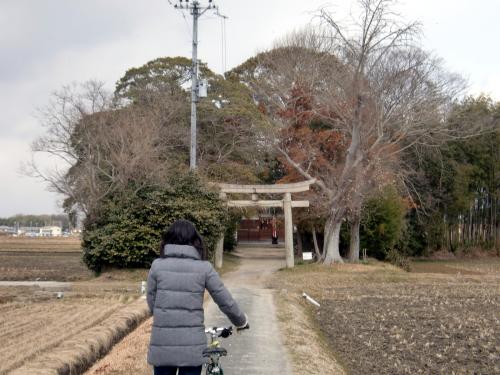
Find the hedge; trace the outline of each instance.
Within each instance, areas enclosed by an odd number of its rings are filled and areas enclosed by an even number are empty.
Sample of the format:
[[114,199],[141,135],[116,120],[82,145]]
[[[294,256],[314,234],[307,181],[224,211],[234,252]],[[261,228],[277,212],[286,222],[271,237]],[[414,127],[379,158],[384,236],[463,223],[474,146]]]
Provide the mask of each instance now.
[[192,173],[185,176],[178,176],[166,187],[162,188],[158,187],[145,189],[126,195],[122,194],[108,198],[100,207],[99,212],[90,223],[88,219],[84,225],[83,237],[82,241],[84,254],[83,258],[86,265],[94,271],[99,271],[103,268],[108,267],[130,268],[137,267],[149,267],[151,263],[159,254],[159,243],[163,232],[175,221],[179,219],[186,219],[192,221],[205,241],[211,257],[220,234],[224,232],[227,213],[216,192],[209,189]]

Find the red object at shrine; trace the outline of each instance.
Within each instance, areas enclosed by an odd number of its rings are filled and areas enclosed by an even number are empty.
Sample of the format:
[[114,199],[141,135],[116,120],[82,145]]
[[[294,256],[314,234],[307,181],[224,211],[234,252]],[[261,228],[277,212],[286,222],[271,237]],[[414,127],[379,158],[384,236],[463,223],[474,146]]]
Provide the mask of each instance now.
[[273,216],[272,221],[272,242],[273,244],[277,244],[278,242],[277,223],[277,221],[275,216]]

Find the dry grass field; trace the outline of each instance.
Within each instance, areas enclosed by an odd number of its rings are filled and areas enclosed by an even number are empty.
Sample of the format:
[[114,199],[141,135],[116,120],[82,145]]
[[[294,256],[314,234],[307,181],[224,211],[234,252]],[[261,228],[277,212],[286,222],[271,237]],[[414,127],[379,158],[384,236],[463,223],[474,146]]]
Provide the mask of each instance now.
[[317,265],[301,265],[292,270],[283,270],[275,275],[272,286],[295,296],[305,291],[321,303],[321,308],[314,308],[303,301],[298,302],[308,312],[315,327],[328,344],[328,348],[344,367],[347,373],[358,374],[489,374],[500,373],[500,257],[487,259],[419,262],[411,266],[417,272],[407,273],[387,264],[371,261],[366,265],[343,265],[328,267]]
[[114,313],[123,308],[126,301],[122,301],[118,298],[108,299],[70,299],[55,301],[46,301],[35,303],[21,303],[13,302],[0,305],[0,336],[2,340],[2,347],[0,351],[0,375],[20,367],[27,362],[34,360],[70,339],[77,337],[87,330],[100,324]]
[[[31,280],[72,281],[64,286],[0,286],[0,374],[26,374],[30,373],[45,374],[65,373],[70,374],[79,373],[108,351],[110,347],[146,318],[148,311],[144,300],[139,299],[140,281],[145,279],[148,270],[117,270],[103,273],[97,278],[81,263],[81,251],[78,239],[9,239],[1,238],[0,243],[0,280]],[[61,300],[56,298],[57,292],[63,292],[64,296]]]
[[15,369],[20,373],[32,373],[26,370],[26,366],[40,373],[44,370],[59,370],[69,364],[75,368],[84,369],[108,350],[115,343],[144,319],[148,314],[145,301],[139,298],[137,282],[127,284],[123,281],[107,283],[101,280],[91,285],[84,283],[70,287],[65,293],[62,299],[55,298],[55,290],[34,287],[24,288],[0,287],[0,293],[10,295],[9,299],[0,299],[0,374],[6,374]]

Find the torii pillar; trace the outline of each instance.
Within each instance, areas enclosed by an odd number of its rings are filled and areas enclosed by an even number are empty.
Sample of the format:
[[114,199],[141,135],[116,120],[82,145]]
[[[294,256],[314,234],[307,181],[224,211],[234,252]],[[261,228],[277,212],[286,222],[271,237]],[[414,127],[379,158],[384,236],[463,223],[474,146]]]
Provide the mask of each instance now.
[[286,264],[287,268],[294,268],[294,260],[293,237],[293,229],[292,206],[291,193],[285,193],[283,204],[283,208],[285,219],[285,238],[286,260]]

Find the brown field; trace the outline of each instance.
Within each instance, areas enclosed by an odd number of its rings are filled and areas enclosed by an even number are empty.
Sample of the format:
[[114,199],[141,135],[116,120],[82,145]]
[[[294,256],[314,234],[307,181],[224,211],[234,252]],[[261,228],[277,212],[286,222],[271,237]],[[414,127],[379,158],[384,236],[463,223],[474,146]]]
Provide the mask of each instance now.
[[81,253],[44,253],[40,252],[32,253],[28,253],[20,250],[15,252],[6,252],[0,251],[0,280],[36,280],[71,281],[91,278],[93,273],[89,271],[83,263]]
[[5,280],[36,280],[71,281],[85,279],[89,279],[92,275],[82,262],[82,255],[79,238],[26,238],[0,237],[0,281]]
[[79,237],[65,237],[43,238],[13,237],[7,236],[2,236],[0,239],[0,251],[4,252],[21,250],[24,252],[37,252],[37,251],[54,253],[55,252],[81,252],[81,241]]
[[298,302],[306,309],[320,336],[325,338],[332,355],[342,364],[347,373],[358,374],[487,374],[500,373],[500,258],[489,258],[478,260],[464,260],[419,262],[412,264],[413,273],[407,273],[387,264],[371,261],[366,265],[344,265],[329,267],[317,265],[304,265],[277,273],[272,286],[297,296],[305,291],[322,304],[318,309],[302,301]]
[[[30,280],[73,281],[65,286],[0,286],[0,374],[55,373],[79,373],[108,351],[110,347],[147,317],[148,312],[144,300],[139,299],[140,282],[146,278],[147,270],[116,270],[104,273],[96,278],[81,262],[81,253],[78,243],[73,239],[48,240],[44,239],[13,239],[16,241],[1,239],[0,244],[0,280]],[[59,291],[64,292],[64,297],[60,299],[55,298]]]

